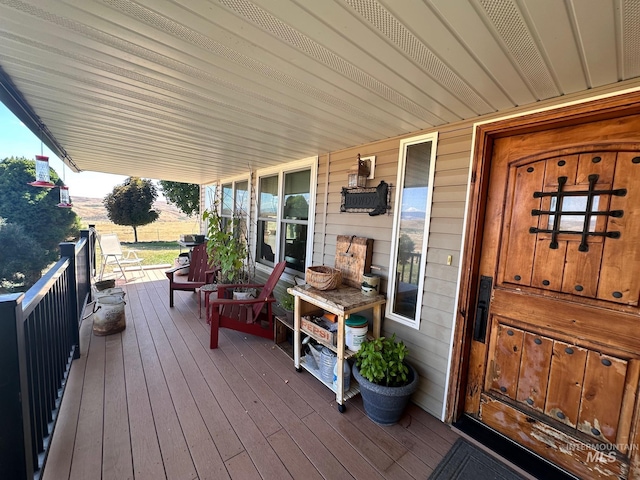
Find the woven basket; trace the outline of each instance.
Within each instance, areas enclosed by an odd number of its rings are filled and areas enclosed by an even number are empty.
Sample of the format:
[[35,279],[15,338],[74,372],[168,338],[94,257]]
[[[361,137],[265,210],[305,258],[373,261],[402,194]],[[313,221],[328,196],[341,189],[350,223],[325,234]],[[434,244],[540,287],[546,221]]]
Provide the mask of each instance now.
[[342,284],[342,275],[340,270],[326,266],[312,266],[307,268],[306,273],[306,283],[319,290],[330,290],[335,289]]

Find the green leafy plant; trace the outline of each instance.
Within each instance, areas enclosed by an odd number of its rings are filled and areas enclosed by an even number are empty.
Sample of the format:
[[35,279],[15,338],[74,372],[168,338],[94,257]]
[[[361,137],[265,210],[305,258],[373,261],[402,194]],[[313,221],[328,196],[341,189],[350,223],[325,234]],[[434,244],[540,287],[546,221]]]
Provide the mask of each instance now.
[[409,351],[402,341],[396,342],[394,333],[390,338],[382,337],[364,342],[361,345],[359,350],[355,353],[356,365],[361,375],[371,382],[380,385],[391,387],[403,386],[408,383],[409,367],[403,362]]
[[293,295],[289,294],[290,293],[285,293],[280,299],[279,305],[285,310],[289,311],[293,311],[294,309],[295,301]]
[[[25,291],[41,277],[41,272],[58,259],[60,254],[59,243],[65,241],[74,241],[79,235],[80,224],[79,219],[73,209],[56,207],[59,202],[59,188],[36,188],[27,184],[35,179],[35,161],[20,157],[0,158],[0,218],[4,219],[3,225],[4,233],[1,243],[2,249],[0,256],[0,283],[6,282],[11,291]],[[54,169],[49,168],[51,180],[58,187],[64,185]]]
[[219,215],[218,205],[214,204],[212,208],[204,212],[203,219],[207,225],[207,250],[210,267],[220,267],[220,282],[229,284],[249,282],[249,273],[247,268],[248,260],[248,252],[245,237],[242,232],[243,221],[239,216],[235,216],[230,219],[224,218]]

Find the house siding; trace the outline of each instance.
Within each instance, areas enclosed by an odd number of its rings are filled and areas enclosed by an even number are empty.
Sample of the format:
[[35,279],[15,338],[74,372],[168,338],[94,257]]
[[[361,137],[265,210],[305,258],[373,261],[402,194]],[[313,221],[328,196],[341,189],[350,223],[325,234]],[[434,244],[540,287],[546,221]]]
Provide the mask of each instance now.
[[[419,335],[414,329],[387,318],[383,321],[383,334],[388,335],[395,333],[409,348],[411,361],[421,376],[420,385],[412,400],[423,409],[441,419],[445,418],[444,406],[446,402],[447,387],[460,267],[463,253],[461,249],[463,237],[474,123],[529,112],[534,109],[550,107],[636,87],[640,82],[631,81],[557,99],[476,118],[413,133],[397,138],[387,139],[319,156],[313,264],[334,265],[337,235],[359,235],[374,239],[373,265],[382,269],[373,271],[383,276],[382,291],[386,292],[390,253],[399,147],[401,139],[438,131],[433,198],[427,254],[427,261]],[[341,189],[346,185],[348,170],[355,165],[358,153],[361,157],[376,155],[375,178],[368,181],[368,186],[375,186],[382,180],[393,184],[391,214],[374,217],[360,213],[340,213]],[[447,265],[448,256],[452,257],[452,265]]]
[[[386,318],[382,329],[386,336],[394,332],[409,346],[410,360],[421,376],[420,386],[413,398],[414,402],[439,419],[442,415],[449,357],[450,340],[452,332],[465,207],[472,128],[472,122],[467,122],[464,126],[456,125],[439,128],[430,230],[427,254],[427,264],[419,336],[416,330]],[[337,235],[358,235],[374,239],[373,265],[381,269],[373,271],[383,276],[382,290],[386,292],[390,258],[393,213],[372,217],[365,213],[340,213],[341,189],[346,185],[348,170],[355,165],[357,156],[376,156],[375,178],[368,181],[368,186],[376,186],[382,180],[392,184],[392,208],[394,203],[400,141],[398,137],[321,156],[319,162],[317,192],[317,202],[313,264],[334,265]],[[453,257],[452,265],[446,265],[449,254]]]
[[[421,376],[419,387],[412,400],[426,411],[441,419],[445,418],[444,406],[446,402],[447,388],[460,268],[470,162],[472,148],[474,123],[525,113],[535,109],[551,107],[640,86],[640,81],[630,81],[556,99],[451,124],[320,155],[318,161],[312,265],[334,265],[337,236],[354,234],[374,239],[372,263],[382,278],[381,290],[386,293],[389,265],[400,139],[438,131],[433,197],[421,318],[419,331],[387,318],[383,323],[383,332],[386,336],[394,333],[407,344],[410,352],[410,360]],[[393,185],[391,214],[372,217],[365,213],[340,213],[342,187],[346,186],[349,169],[355,165],[358,153],[363,157],[376,155],[375,178],[368,181],[368,186],[376,186],[382,180]],[[276,290],[276,297],[280,296],[291,283],[280,282]],[[258,278],[265,279],[267,274],[258,271]],[[448,256],[452,257],[451,265],[447,265]]]

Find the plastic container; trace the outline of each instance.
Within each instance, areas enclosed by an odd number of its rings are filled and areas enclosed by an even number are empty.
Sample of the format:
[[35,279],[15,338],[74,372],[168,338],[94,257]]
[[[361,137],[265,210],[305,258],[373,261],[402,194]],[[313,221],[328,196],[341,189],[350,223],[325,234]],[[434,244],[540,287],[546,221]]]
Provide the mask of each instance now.
[[[343,363],[343,380],[344,392],[347,392],[349,390],[350,386],[351,369],[347,360],[345,359]],[[337,364],[337,360],[333,370],[333,388],[337,390],[337,379],[338,375]]]
[[360,315],[352,315],[345,321],[345,343],[348,348],[353,351],[357,351],[360,349],[360,345],[366,340],[368,329],[368,320],[364,317]]

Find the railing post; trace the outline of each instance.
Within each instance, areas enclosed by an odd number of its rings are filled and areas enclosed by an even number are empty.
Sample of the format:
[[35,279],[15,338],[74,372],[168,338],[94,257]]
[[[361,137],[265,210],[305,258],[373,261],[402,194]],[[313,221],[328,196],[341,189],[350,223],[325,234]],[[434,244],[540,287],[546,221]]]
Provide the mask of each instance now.
[[72,343],[74,346],[74,359],[80,358],[79,333],[79,323],[80,307],[78,304],[77,278],[75,251],[75,244],[70,242],[59,243],[61,257],[67,257],[70,263],[68,279],[69,299],[73,314],[69,316],[68,322],[69,320],[71,322],[70,329],[72,336]]
[[27,379],[27,367],[25,343],[24,322],[22,311],[23,294],[0,295],[0,454],[0,468],[3,478],[32,479],[34,474],[32,452],[31,425],[29,411],[29,393]]
[[95,224],[89,224],[90,238],[91,264],[91,270],[89,278],[94,278],[96,274],[96,251],[95,247],[96,243],[96,237],[97,233],[95,229]]
[[93,270],[93,237],[91,230],[81,230],[81,238],[86,238],[85,261],[85,271],[86,277],[88,284],[88,297],[87,301],[89,302],[92,300],[91,281]]

